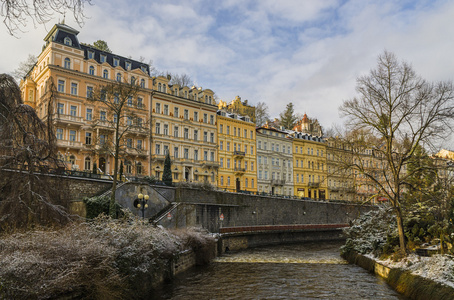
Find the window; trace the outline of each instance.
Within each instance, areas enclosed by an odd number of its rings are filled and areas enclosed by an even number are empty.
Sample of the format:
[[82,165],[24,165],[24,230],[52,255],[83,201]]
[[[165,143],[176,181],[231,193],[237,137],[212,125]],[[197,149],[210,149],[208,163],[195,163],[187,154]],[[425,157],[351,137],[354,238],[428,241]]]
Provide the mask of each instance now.
[[174,117],[177,117],[178,119],[179,115],[179,109],[180,108],[176,107],[174,109]]
[[106,55],[102,54],[100,56],[100,62],[102,63],[106,62]]
[[178,180],[179,174],[178,173],[174,173],[173,176],[175,180]]
[[94,52],[92,51],[87,51],[88,60],[89,59],[94,59]]
[[204,151],[204,161],[208,161],[208,151]]
[[254,162],[251,162],[251,171],[254,171]]
[[89,171],[91,171],[91,159],[88,157],[85,158],[84,166],[84,170]]
[[205,130],[203,140],[205,142],[209,141],[208,140],[208,134]]
[[251,179],[251,188],[254,188],[254,179]]
[[198,121],[198,112],[194,112],[194,121]]
[[189,157],[189,149],[188,148],[184,148],[184,159],[188,159]]
[[221,186],[224,185],[224,178],[222,175],[220,178],[220,184]]
[[174,158],[178,158],[178,149],[179,151],[178,147],[174,147]]
[[65,37],[64,40],[64,44],[70,46],[72,46],[72,42],[71,38],[67,37]]
[[212,115],[210,115],[210,124],[214,125],[214,116]]
[[254,153],[254,146],[251,146],[251,149],[250,154],[253,155]]
[[163,84],[162,88],[164,93],[166,93],[166,84]]
[[248,188],[248,180],[246,177],[245,182],[245,187]]
[[87,93],[87,98],[92,98],[93,96],[93,87],[89,86],[87,86],[87,91],[86,95]]
[[160,144],[156,144],[155,147],[155,154],[160,155],[161,144],[160,146]]
[[71,60],[69,58],[65,58],[64,61],[64,68],[70,69],[71,67]]
[[56,133],[56,135],[57,139],[62,140],[63,138],[63,129],[61,128],[57,128]]
[[64,93],[65,91],[65,81],[63,80],[58,80],[58,92]]
[[142,127],[143,125],[143,119],[139,117],[137,117],[137,125],[138,127]]
[[86,132],[85,137],[85,144],[87,145],[91,145],[92,141],[92,133],[90,132]]
[[155,112],[159,114],[161,113],[161,104],[160,103],[156,103],[155,108]]
[[267,142],[264,142],[264,150],[267,150]]
[[155,128],[155,132],[156,134],[160,134],[160,123],[156,123]]
[[223,141],[220,141],[220,146],[219,147],[222,152],[223,149]]
[[[119,59],[118,58],[114,58],[113,61],[113,66],[115,67],[119,65]],[[118,77],[118,74],[117,75]]]
[[227,185],[230,186],[230,176],[228,176],[227,179]]
[[113,114],[113,122],[116,123],[117,123],[118,117],[118,115],[117,114]]
[[169,135],[169,128],[168,124],[164,124],[164,130],[163,134],[165,135]]
[[127,100],[127,105],[131,107],[132,105],[133,107],[133,101],[132,96],[129,96]]
[[210,133],[210,142],[213,143],[214,143],[214,133]]
[[247,138],[247,129],[244,129],[244,138]]
[[141,162],[137,162],[136,165],[136,174],[141,174],[142,172],[142,164]]
[[211,152],[210,155],[210,161],[214,161],[214,152]]
[[174,126],[174,137],[178,138],[179,134],[179,127],[178,126]]
[[258,173],[258,179],[262,179],[262,170],[259,170]]
[[258,156],[258,163],[261,164],[262,162],[262,157],[260,156]]
[[246,155],[247,153],[247,145],[244,145],[244,151]]
[[71,83],[71,93],[72,95],[76,95],[78,94],[77,90],[78,88],[78,84],[76,83]]
[[237,133],[236,128],[236,126],[235,128],[234,126],[233,134],[235,137]]
[[142,149],[143,147],[143,142],[140,138],[138,141],[137,139],[137,149]]
[[127,138],[126,140],[126,144],[127,148],[132,148],[132,139],[131,138]]
[[249,162],[245,161],[245,168],[246,172],[248,168],[248,163]]
[[230,126],[226,126],[228,127],[225,129],[227,129],[226,134],[229,135],[230,133]]
[[121,82],[121,74],[119,73],[117,73],[116,77],[116,81]]
[[227,146],[226,150],[229,151],[230,151],[230,142],[227,142]]
[[143,99],[144,98],[138,97],[137,100],[137,107],[140,108],[144,108]]
[[185,139],[189,139],[189,129],[188,128],[184,128],[184,137]]
[[254,137],[252,129],[250,132],[250,138],[253,139]]
[[222,158],[220,158],[220,167],[223,168],[224,166],[224,159]]
[[127,62],[129,61],[125,62],[126,70],[129,70],[127,71],[131,70],[131,62]]
[[187,120],[189,119],[189,112],[186,108],[184,111],[184,119]]
[[164,105],[164,113],[163,111],[164,115],[168,115],[169,113],[169,106],[168,105]]
[[206,123],[208,123],[208,119],[206,118],[208,118],[207,114],[204,114],[203,118],[203,122]]
[[76,139],[76,131],[74,130],[70,130],[69,139],[71,141],[75,141]]
[[131,85],[134,85],[136,81],[136,78],[133,76],[131,76]]
[[72,116],[76,116],[77,114],[77,106],[71,105],[70,108],[70,115]]
[[143,79],[141,79],[140,83],[140,87],[143,88],[145,88],[145,80]]
[[198,149],[194,150],[194,160],[197,161],[198,159],[198,150],[196,150]]
[[258,141],[258,149],[261,149],[261,141]]
[[101,111],[100,114],[100,119],[101,121],[105,121],[106,119],[106,111]]
[[92,112],[93,112],[92,108],[87,108],[86,111],[86,120],[92,120]]
[[224,125],[220,124],[219,130],[222,135],[223,132],[223,126]]
[[103,78],[108,79],[108,70],[103,70]]
[[227,168],[230,168],[230,160],[231,159],[227,158]]
[[133,125],[133,118],[130,116],[128,116],[127,119],[127,125],[129,126]]
[[64,114],[64,104],[60,103],[58,103],[58,114]]
[[194,130],[194,140],[197,141],[198,139],[198,130]]

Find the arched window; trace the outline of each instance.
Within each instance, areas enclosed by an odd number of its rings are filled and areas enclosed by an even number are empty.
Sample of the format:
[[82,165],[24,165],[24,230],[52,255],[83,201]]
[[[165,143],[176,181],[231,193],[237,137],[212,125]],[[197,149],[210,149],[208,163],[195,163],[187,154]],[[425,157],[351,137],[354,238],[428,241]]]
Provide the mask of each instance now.
[[72,46],[72,41],[69,37],[65,37],[64,40],[64,44],[67,45]]
[[69,161],[73,166],[75,164],[75,160],[76,160],[74,155],[72,155],[69,157]]
[[212,98],[213,97],[209,96],[209,104],[212,104]]
[[91,169],[91,159],[88,157],[85,158],[84,169],[86,171],[90,171]]
[[117,81],[120,82],[121,82],[121,74],[119,73],[117,73],[116,78]]
[[70,69],[71,67],[71,60],[69,58],[65,58],[64,61],[64,68]]
[[188,98],[188,92],[186,90],[185,92],[184,95],[185,93],[185,98]]
[[142,174],[142,166],[141,162],[137,162],[136,165],[136,174],[138,175]]
[[158,83],[158,91],[161,92],[162,91],[162,87],[161,83]]
[[104,70],[103,73],[103,78],[108,79],[109,75],[108,77],[108,70]]
[[145,80],[143,79],[141,79],[140,83],[140,87],[143,88],[145,88]]
[[130,161],[129,160],[125,160],[125,164],[124,162],[125,168],[125,173],[127,174],[131,174],[132,172],[132,165]]
[[166,84],[163,84],[163,91],[165,94],[166,90]]
[[133,75],[131,78],[131,83],[132,85],[135,84],[136,79]]
[[94,75],[95,70],[94,66],[90,66],[89,69],[89,73],[90,75]]
[[209,96],[205,95],[205,103],[208,103],[208,97]]

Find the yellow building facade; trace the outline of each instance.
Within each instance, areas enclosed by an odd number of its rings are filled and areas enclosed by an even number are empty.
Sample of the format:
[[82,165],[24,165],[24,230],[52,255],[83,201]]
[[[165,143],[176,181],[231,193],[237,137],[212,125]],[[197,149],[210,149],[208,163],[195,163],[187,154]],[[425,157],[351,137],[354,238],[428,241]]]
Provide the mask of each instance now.
[[218,143],[216,119],[217,108],[212,90],[185,86],[169,85],[170,78],[161,76],[153,79],[153,84],[151,118],[152,138],[151,146],[152,152],[150,158],[151,174],[161,180],[164,166],[165,155],[169,152],[172,162],[172,173],[174,182],[207,182],[216,186],[219,163],[218,158]]
[[243,116],[229,113],[221,109],[217,114],[218,125],[217,123],[219,154],[219,162],[218,187],[228,191],[242,191],[257,192],[256,138],[255,125],[252,121],[249,116]]
[[329,199],[329,195],[327,191],[327,171],[326,148],[326,143],[323,138],[311,136],[311,135],[295,132],[294,132],[289,135],[293,138],[292,142],[293,146],[293,155],[294,195],[298,197],[317,199]]
[[[78,31],[64,24],[56,24],[44,39],[45,44],[36,64],[21,83],[21,89],[26,103],[34,108],[42,119],[47,119],[48,115],[52,113],[59,155],[66,164],[67,169],[79,171],[92,171],[96,163],[98,171],[105,174],[113,174],[113,156],[111,151],[103,151],[104,146],[113,140],[114,130],[111,124],[115,117],[103,103],[86,101],[88,97],[101,86],[124,80],[137,82],[138,92],[128,101],[129,111],[133,112],[134,118],[128,119],[130,130],[124,135],[125,148],[122,157],[125,175],[138,176],[147,175],[149,168],[148,161],[150,140],[147,122],[149,116],[151,79],[149,75],[149,65],[110,53],[101,51],[93,47],[79,43],[77,36]],[[53,84],[55,88],[55,96],[52,102],[48,100]]]

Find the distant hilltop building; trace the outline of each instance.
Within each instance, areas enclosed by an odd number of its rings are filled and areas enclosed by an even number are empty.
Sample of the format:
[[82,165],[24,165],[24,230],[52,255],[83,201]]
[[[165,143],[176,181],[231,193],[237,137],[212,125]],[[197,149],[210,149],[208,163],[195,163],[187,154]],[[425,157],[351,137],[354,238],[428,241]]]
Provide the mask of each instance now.
[[322,137],[323,136],[323,132],[322,128],[317,119],[309,119],[306,114],[304,114],[303,118],[294,125],[293,130],[294,131],[308,134],[314,136]]
[[248,116],[253,120],[251,121],[255,122],[255,107],[248,104],[248,100],[241,101],[241,97],[240,96],[236,96],[234,100],[232,100],[228,105],[226,101],[220,100],[220,101],[218,105],[219,110],[223,110],[232,113],[238,114],[244,116]]

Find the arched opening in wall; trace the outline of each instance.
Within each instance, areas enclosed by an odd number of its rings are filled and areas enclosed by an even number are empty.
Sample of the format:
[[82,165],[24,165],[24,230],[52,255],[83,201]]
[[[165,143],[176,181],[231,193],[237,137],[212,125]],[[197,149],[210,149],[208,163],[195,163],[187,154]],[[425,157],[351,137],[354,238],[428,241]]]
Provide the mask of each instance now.
[[239,178],[236,178],[236,190],[238,193],[241,189],[241,182]]
[[184,178],[186,182],[190,181],[190,169],[189,167],[185,167],[184,172]]
[[105,173],[106,169],[106,161],[104,157],[100,157],[102,158],[99,158],[98,167],[100,169],[102,173]]

